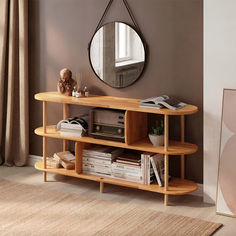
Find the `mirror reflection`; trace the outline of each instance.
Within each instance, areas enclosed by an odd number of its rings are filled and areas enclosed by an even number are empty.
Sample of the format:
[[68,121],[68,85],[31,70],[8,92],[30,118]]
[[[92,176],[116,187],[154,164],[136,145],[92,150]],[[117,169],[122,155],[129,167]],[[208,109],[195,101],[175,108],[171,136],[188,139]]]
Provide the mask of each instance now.
[[118,22],[113,22],[105,25],[100,28],[95,34],[91,42],[89,54],[90,58],[91,65],[94,71],[99,78],[110,86],[120,88],[125,87],[133,83],[138,79],[142,72],[144,68],[145,56],[145,52],[143,43],[140,37],[135,30],[128,25],[124,23]]

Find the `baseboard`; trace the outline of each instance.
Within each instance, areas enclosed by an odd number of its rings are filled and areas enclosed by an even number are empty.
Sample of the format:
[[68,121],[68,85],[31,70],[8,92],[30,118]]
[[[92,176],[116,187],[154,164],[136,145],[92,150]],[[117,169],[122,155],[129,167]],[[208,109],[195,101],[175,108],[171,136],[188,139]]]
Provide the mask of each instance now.
[[43,159],[43,157],[41,156],[33,155],[29,155],[28,166],[34,166],[36,162],[37,162]]
[[198,184],[198,189],[195,191],[191,193],[191,195],[203,197],[203,184]]

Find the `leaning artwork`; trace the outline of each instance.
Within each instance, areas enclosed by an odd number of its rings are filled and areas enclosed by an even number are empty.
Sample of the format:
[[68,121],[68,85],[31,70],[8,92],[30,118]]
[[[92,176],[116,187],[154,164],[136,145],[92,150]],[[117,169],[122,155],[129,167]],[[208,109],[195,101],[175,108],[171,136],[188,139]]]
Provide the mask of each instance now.
[[224,89],[223,92],[222,110],[221,121],[221,132],[220,139],[219,158],[218,173],[216,205],[216,213],[234,217],[236,217],[236,186],[235,182],[236,178],[236,170],[235,172],[236,164],[236,103],[236,89]]

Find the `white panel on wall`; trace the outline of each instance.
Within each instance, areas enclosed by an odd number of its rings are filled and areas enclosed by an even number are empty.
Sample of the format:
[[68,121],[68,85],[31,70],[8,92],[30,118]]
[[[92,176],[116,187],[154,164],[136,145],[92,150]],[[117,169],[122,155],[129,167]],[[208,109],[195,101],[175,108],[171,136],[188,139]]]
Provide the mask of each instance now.
[[214,203],[216,198],[216,189],[218,165],[219,146],[220,134],[220,124],[223,88],[236,88],[236,6],[236,0],[204,0],[204,87],[204,165],[204,201]]

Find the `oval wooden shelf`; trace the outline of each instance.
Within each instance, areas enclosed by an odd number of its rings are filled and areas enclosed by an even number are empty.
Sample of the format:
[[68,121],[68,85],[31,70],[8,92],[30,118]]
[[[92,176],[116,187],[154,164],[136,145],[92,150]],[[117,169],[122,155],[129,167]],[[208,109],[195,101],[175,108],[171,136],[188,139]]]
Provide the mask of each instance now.
[[55,125],[51,125],[53,126],[47,126],[46,129],[46,133],[44,133],[43,127],[40,127],[34,130],[37,135],[44,136],[52,138],[63,139],[74,141],[80,141],[80,142],[96,144],[111,146],[130,149],[142,151],[146,151],[151,152],[164,154],[173,155],[192,154],[196,152],[198,148],[197,145],[185,142],[183,143],[176,141],[169,141],[168,151],[165,151],[163,146],[159,147],[154,147],[151,143],[148,138],[146,138],[129,145],[125,143],[118,142],[92,138],[93,137],[81,137],[81,138],[70,136],[64,136],[60,135],[60,132],[55,130]]
[[160,193],[172,195],[180,195],[187,194],[193,192],[197,190],[198,186],[197,184],[191,181],[183,179],[175,178],[172,179],[169,183],[168,189],[169,190],[165,191],[164,187],[159,187],[156,183],[149,185],[141,184],[113,178],[109,177],[104,177],[88,174],[78,174],[73,170],[67,170],[63,168],[53,169],[55,168],[50,168],[44,169],[43,166],[43,161],[40,161],[35,164],[35,168],[39,170],[62,175],[70,176],[83,179],[106,183],[138,189],[143,190]]
[[39,93],[34,96],[36,100],[43,101],[61,103],[79,105],[96,107],[109,108],[115,109],[132,111],[150,113],[160,114],[173,115],[187,115],[196,113],[198,111],[198,107],[193,105],[188,105],[185,107],[179,110],[162,109],[142,108],[139,105],[139,103],[140,99],[126,98],[122,98],[110,96],[89,95],[89,97],[76,98],[71,96],[64,96],[60,94],[57,92],[45,92],[43,93]]

